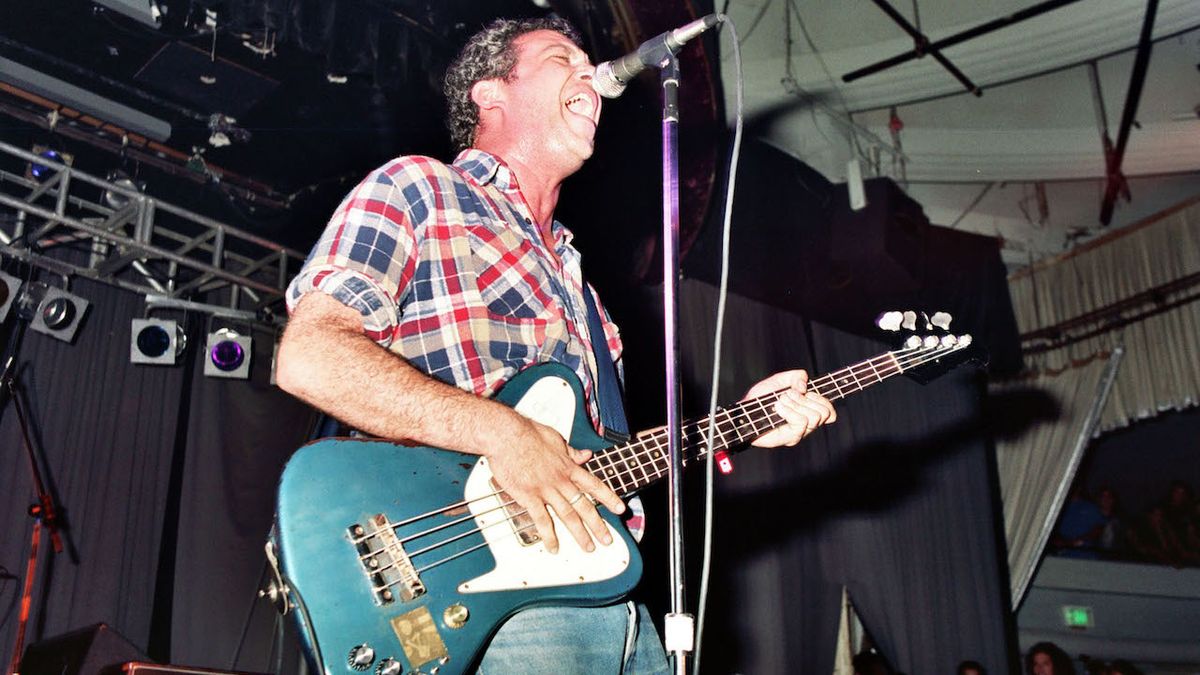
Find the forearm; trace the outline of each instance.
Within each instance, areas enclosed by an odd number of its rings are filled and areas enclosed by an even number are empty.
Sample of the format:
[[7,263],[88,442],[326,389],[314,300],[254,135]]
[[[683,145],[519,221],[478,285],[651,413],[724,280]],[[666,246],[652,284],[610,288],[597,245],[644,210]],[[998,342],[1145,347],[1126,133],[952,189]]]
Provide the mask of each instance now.
[[429,377],[392,352],[380,347],[362,333],[358,313],[323,293],[310,293],[301,300],[281,341],[276,374],[280,387],[315,407],[334,416],[353,427],[376,436],[476,454],[490,454],[507,434],[519,433],[528,422],[508,408]]

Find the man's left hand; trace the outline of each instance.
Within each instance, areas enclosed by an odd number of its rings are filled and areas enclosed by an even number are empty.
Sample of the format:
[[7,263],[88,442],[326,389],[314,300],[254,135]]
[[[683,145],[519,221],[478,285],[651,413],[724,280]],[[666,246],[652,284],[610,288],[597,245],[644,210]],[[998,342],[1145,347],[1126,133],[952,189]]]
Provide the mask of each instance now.
[[808,391],[808,376],[805,370],[790,370],[775,374],[754,385],[741,400],[747,400],[786,388],[773,410],[785,419],[785,424],[754,440],[752,444],[758,447],[774,447],[794,445],[819,426],[836,420],[837,415],[830,401],[815,392]]

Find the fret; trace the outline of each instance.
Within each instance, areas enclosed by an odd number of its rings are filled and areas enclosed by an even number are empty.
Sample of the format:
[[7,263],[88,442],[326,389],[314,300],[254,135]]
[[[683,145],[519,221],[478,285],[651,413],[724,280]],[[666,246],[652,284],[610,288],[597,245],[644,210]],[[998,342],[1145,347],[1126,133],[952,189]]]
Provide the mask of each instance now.
[[[720,445],[723,449],[729,447],[743,440],[741,432],[733,417],[732,409],[724,408],[718,411],[717,417],[715,425],[719,433]],[[731,434],[733,436],[733,440],[728,439]]]
[[881,382],[884,378],[879,372],[874,363],[875,359],[872,359],[867,361],[876,379],[876,382]]
[[837,380],[836,373],[828,376],[830,384],[836,391],[835,398],[840,398],[845,395],[840,386]]
[[[598,465],[600,476],[605,483],[612,489],[619,494],[625,489],[624,479],[614,461],[614,455],[618,455],[623,451],[615,448],[608,451],[599,453],[594,456],[594,460]],[[597,473],[593,470],[593,474]]]
[[[634,480],[635,484],[644,485],[650,482],[650,478],[646,470],[646,462],[640,457],[633,457],[631,460],[634,466],[631,470],[631,476]],[[639,471],[641,475],[640,481],[638,480],[637,475]]]
[[[716,410],[711,418],[713,430],[712,449],[708,445],[709,416],[685,421],[681,425],[683,463],[702,460],[710,451],[728,449],[758,437],[782,425],[785,419],[774,410],[785,389]],[[620,495],[630,494],[666,475],[668,462],[668,431],[661,429],[621,446],[597,454],[594,458],[593,473],[604,480]],[[810,380],[809,389],[833,401],[906,371],[906,367],[912,367],[935,356],[937,351],[923,348],[910,348],[886,353]]]
[[850,388],[855,384],[845,374],[848,369],[843,369],[836,372],[834,376],[834,381],[839,393],[839,397],[843,397],[849,393],[853,393],[859,390],[861,388]]
[[854,380],[855,386],[854,391],[861,391],[864,387],[864,386],[859,379],[857,370],[860,364],[857,364],[846,369]]
[[650,482],[647,477],[647,465],[653,466],[652,456],[647,453],[647,447],[645,442],[640,442],[631,448],[631,451],[625,459],[626,474],[632,490],[636,490]]

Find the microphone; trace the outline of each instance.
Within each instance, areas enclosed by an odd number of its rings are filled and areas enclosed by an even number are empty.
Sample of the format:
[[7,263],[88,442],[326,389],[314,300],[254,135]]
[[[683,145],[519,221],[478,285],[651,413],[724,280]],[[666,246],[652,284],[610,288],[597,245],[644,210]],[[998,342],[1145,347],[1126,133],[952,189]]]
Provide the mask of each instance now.
[[669,55],[673,55],[687,42],[724,20],[724,16],[720,14],[710,14],[674,30],[663,33],[642,43],[637,50],[617,59],[601,63],[596,69],[592,82],[593,89],[600,95],[606,98],[615,98],[621,95],[632,78],[648,67],[660,67]]

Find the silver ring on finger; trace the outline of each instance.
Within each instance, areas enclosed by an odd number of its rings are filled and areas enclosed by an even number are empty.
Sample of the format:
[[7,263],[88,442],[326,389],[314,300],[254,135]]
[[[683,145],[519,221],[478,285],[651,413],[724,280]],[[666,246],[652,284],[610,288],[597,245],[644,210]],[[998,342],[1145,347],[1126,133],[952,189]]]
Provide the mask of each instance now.
[[580,492],[568,500],[568,504],[572,506],[576,504],[586,496],[584,492]]

